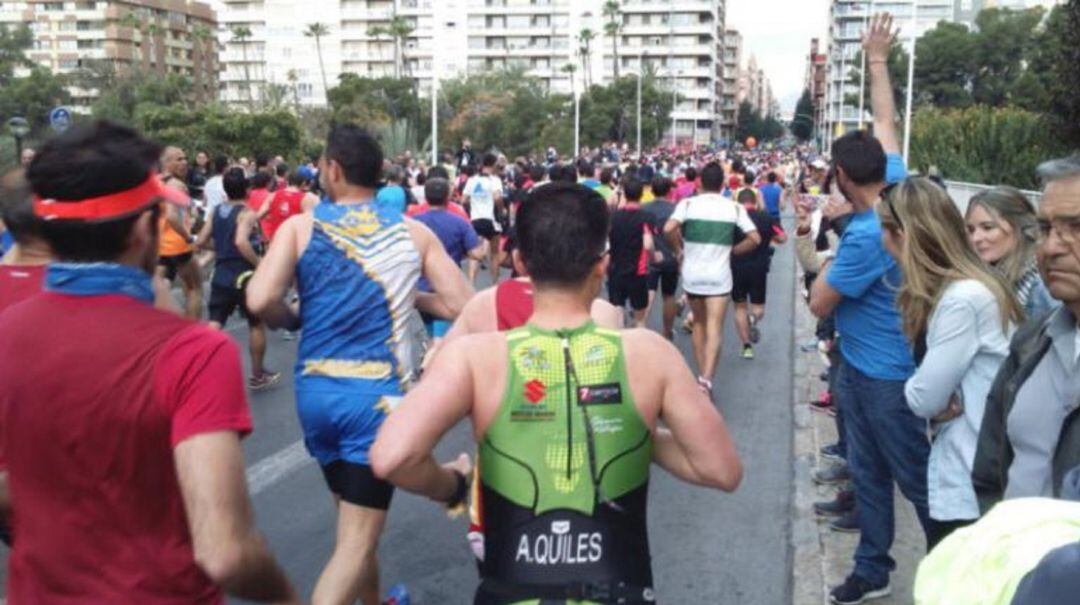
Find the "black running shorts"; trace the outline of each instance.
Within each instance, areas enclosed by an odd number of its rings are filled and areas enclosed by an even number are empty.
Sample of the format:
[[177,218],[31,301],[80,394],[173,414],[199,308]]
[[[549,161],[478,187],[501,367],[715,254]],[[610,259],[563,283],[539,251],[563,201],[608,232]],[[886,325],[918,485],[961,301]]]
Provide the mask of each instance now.
[[380,479],[375,476],[370,466],[345,461],[340,459],[321,467],[330,491],[346,502],[363,507],[381,510],[388,510],[394,491],[393,485]]
[[646,309],[648,305],[648,276],[634,276],[610,276],[608,282],[609,301],[616,306],[622,308],[629,302],[632,309],[638,311]]

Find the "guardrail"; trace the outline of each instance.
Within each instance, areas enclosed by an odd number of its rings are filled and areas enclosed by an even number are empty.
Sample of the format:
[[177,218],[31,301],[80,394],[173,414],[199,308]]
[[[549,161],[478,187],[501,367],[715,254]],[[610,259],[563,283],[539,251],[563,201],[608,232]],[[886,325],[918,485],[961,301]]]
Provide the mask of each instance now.
[[[981,184],[968,183],[955,181],[946,181],[947,190],[949,194],[960,209],[962,213],[966,213],[969,202],[972,197],[978,193],[993,188],[993,186]],[[1037,191],[1023,190],[1021,192],[1031,201],[1036,208],[1040,205],[1042,198],[1042,193]]]

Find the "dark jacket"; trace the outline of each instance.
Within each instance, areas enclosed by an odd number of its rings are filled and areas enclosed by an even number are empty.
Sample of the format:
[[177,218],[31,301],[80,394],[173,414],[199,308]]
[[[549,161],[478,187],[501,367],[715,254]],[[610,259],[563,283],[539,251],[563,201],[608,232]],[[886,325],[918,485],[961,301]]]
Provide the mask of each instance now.
[[[1010,353],[1002,365],[988,395],[973,466],[972,480],[982,515],[1004,498],[1008,480],[1008,474],[1015,454],[1007,434],[1007,422],[1019,391],[1052,346],[1052,340],[1047,331],[1055,311],[1050,311],[1025,323],[1014,336],[1010,344]],[[1075,410],[1064,420],[1052,464],[1052,484],[1055,497],[1060,497],[1061,488],[1065,474],[1080,464],[1080,410]]]

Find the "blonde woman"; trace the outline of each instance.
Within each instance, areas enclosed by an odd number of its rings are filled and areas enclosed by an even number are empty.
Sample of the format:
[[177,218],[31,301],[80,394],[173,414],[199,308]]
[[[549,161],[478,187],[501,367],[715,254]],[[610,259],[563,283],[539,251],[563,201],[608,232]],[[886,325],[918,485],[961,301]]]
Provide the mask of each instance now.
[[980,514],[970,477],[987,394],[999,368],[1008,353],[1009,336],[1022,317],[1021,309],[1004,279],[984,264],[968,243],[965,221],[944,189],[927,179],[912,178],[895,185],[878,207],[885,247],[897,260],[904,272],[897,299],[906,334],[914,345],[918,370],[905,384],[906,403],[916,415],[932,421],[935,431],[928,466],[928,500],[932,524],[927,534],[931,548],[952,531],[977,519]]
[[999,186],[976,195],[970,200],[966,215],[968,235],[972,246],[983,261],[998,270],[1012,287],[1026,317],[1036,317],[1058,305],[1044,284],[1035,262],[1035,251],[1037,234],[1036,213],[1030,201],[1017,189],[1007,186]]

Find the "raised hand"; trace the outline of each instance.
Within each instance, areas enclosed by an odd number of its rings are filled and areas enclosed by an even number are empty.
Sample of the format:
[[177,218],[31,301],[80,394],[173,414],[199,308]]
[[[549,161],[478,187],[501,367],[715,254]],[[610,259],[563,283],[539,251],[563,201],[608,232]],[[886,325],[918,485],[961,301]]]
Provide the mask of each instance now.
[[868,61],[887,61],[893,44],[899,35],[899,30],[893,30],[893,16],[887,12],[875,15],[870,22],[868,30],[863,33],[862,40],[862,45]]

